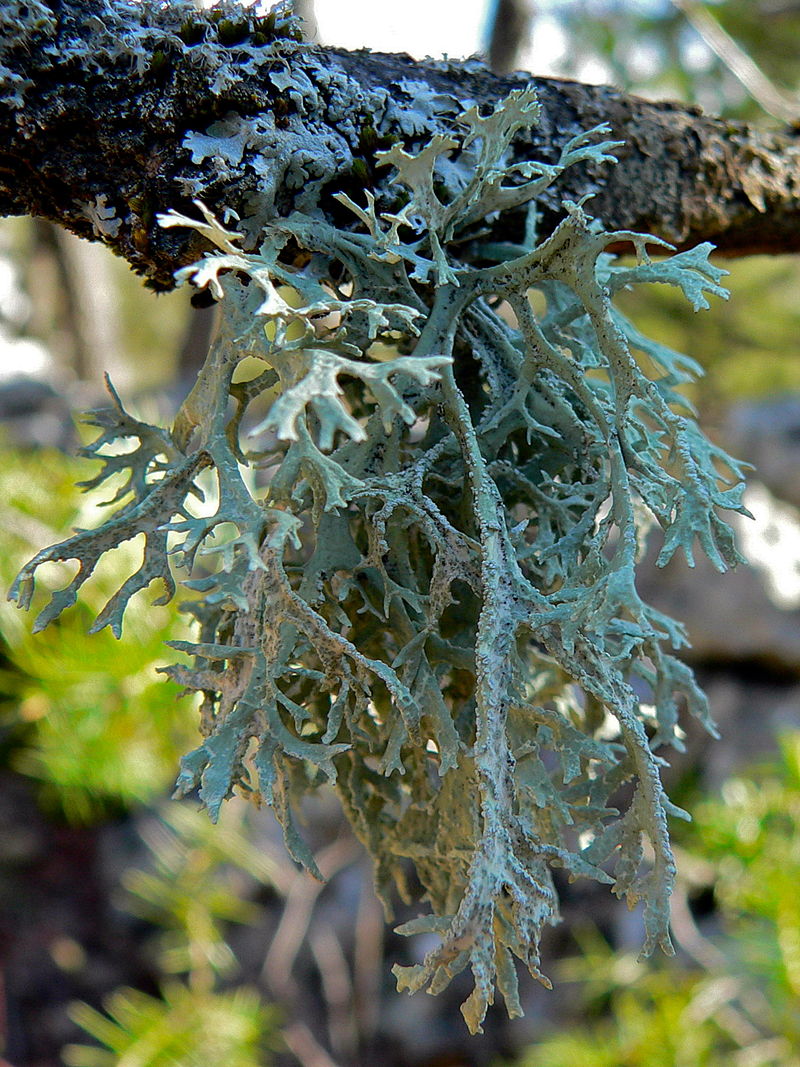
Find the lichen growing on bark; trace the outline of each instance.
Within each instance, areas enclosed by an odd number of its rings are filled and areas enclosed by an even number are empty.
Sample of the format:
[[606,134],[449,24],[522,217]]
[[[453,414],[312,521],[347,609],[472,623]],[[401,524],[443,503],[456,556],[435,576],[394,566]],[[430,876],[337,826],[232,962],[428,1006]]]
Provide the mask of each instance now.
[[[374,859],[377,890],[390,911],[393,895],[411,898],[410,866],[430,911],[400,930],[435,932],[441,941],[419,966],[396,969],[400,988],[439,990],[468,966],[476,986],[462,1009],[470,1029],[477,1031],[498,987],[512,1016],[520,1012],[514,956],[541,980],[538,948],[543,927],[559,918],[551,868],[608,882],[616,894],[644,904],[645,952],[670,947],[667,906],[675,874],[666,821],[677,814],[660,785],[661,747],[680,745],[679,710],[709,723],[705,699],[675,652],[685,641],[683,628],[639,599],[635,564],[648,526],[662,527],[661,564],[698,543],[721,570],[738,558],[722,509],[741,511],[741,468],[700,433],[678,388],[700,371],[694,362],[643,336],[613,305],[615,292],[642,282],[679,286],[697,311],[711,294],[725,296],[708,245],[654,262],[646,249],[663,243],[631,232],[604,232],[581,204],[568,203],[556,232],[538,242],[535,202],[566,167],[582,161],[611,164],[614,147],[602,126],[568,142],[557,164],[509,161],[512,137],[539,117],[533,88],[512,92],[490,115],[471,107],[417,153],[395,145],[375,157],[392,176],[401,206],[390,213],[342,194],[353,224],[341,229],[317,211],[273,218],[252,252],[238,231],[198,201],[194,215],[169,213],[161,225],[194,228],[214,249],[179,278],[210,288],[224,310],[218,337],[170,432],[127,415],[118,399],[94,420],[102,432],[86,452],[104,463],[93,485],[126,472],[112,519],[38,555],[22,573],[11,595],[29,605],[37,567],[48,560],[79,560],[78,575],[39,615],[39,628],[64,611],[105,551],[141,533],[146,539],[143,562],[96,620],[119,631],[128,597],[158,578],[172,597],[175,572],[190,590],[197,638],[178,645],[195,663],[168,670],[184,687],[202,693],[202,744],[183,760],[178,793],[198,792],[213,818],[235,789],[270,803],[282,824],[290,854],[318,874],[292,814],[306,791],[333,782],[354,829]],[[528,204],[528,226],[515,245],[488,242],[483,220]],[[636,263],[617,262],[605,248],[631,243]]]

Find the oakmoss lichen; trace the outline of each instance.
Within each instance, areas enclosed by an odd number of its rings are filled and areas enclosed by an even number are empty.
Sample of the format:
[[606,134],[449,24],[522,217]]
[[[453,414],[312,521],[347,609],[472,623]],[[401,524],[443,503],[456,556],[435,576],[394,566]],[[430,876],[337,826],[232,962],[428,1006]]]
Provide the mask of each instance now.
[[[657,241],[631,232],[605,232],[574,202],[551,237],[537,241],[535,200],[573,163],[614,159],[603,126],[571,140],[555,164],[509,162],[512,138],[539,117],[535,92],[515,89],[490,115],[471,107],[416,153],[396,145],[376,157],[409,198],[394,214],[340,195],[355,224],[339,229],[318,212],[273,219],[253,253],[200,202],[197,217],[169,213],[161,225],[198,230],[215,250],[179,275],[221,299],[224,319],[205,366],[170,431],[134,420],[118,401],[94,418],[102,433],[85,451],[104,463],[92,485],[126,472],[112,519],[38,555],[22,572],[11,595],[29,605],[37,567],[49,560],[77,559],[80,571],[39,615],[39,629],[65,610],[106,550],[144,533],[144,560],[96,620],[119,633],[127,600],[158,578],[175,594],[174,570],[191,590],[197,637],[177,646],[195,661],[168,673],[202,695],[202,744],[183,760],[178,793],[196,790],[213,818],[236,788],[273,805],[293,857],[318,873],[291,814],[306,791],[333,781],[354,828],[374,858],[378,891],[389,909],[394,891],[408,898],[411,862],[431,911],[401,930],[434,932],[442,941],[419,966],[397,969],[400,988],[439,990],[468,966],[476,987],[462,1009],[470,1029],[477,1031],[498,987],[512,1016],[520,1012],[514,956],[540,979],[538,947],[543,927],[559,917],[551,868],[605,881],[631,904],[644,901],[645,951],[670,948],[667,905],[675,876],[666,819],[677,814],[660,785],[661,746],[680,746],[679,707],[708,724],[706,701],[675,651],[686,641],[682,627],[640,600],[635,583],[637,554],[648,525],[663,529],[662,564],[681,547],[691,562],[695,540],[721,570],[738,558],[722,509],[741,511],[741,468],[700,433],[678,388],[700,371],[694,362],[641,335],[613,306],[614,293],[642,281],[678,285],[697,310],[723,291],[707,245],[655,262],[646,253]],[[517,244],[492,245],[480,234],[483,219],[526,205],[528,226]],[[638,264],[620,265],[604,248],[630,241]],[[262,368],[240,382],[235,369],[249,356]]]

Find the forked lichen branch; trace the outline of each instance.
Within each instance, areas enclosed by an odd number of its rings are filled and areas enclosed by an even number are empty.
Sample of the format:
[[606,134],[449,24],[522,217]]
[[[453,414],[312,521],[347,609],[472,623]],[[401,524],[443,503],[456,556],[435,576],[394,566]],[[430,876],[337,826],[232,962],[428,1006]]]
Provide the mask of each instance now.
[[[408,898],[408,866],[413,865],[430,912],[400,929],[437,933],[442,942],[418,967],[396,968],[401,988],[440,990],[458,971],[471,967],[476,987],[462,1009],[470,1029],[477,1031],[498,987],[512,1015],[520,1012],[514,956],[538,978],[540,933],[559,916],[551,868],[604,881],[632,904],[644,901],[645,946],[669,951],[668,902],[675,874],[666,821],[677,813],[661,788],[659,747],[679,744],[679,708],[709,724],[705,700],[675,652],[685,642],[683,628],[642,601],[636,589],[636,560],[648,525],[663,529],[662,564],[681,547],[691,563],[695,540],[721,570],[738,559],[722,510],[741,511],[741,468],[700,433],[679,388],[699,371],[696,363],[641,335],[613,304],[614,293],[643,281],[679,286],[696,310],[724,291],[707,246],[654,261],[647,249],[663,243],[631,232],[603,232],[581,204],[567,203],[561,225],[537,242],[535,201],[566,167],[583,160],[611,163],[615,146],[596,128],[566,144],[557,165],[508,163],[513,135],[539,117],[533,89],[515,90],[489,115],[472,108],[415,155],[397,146],[377,156],[406,194],[404,207],[391,215],[342,195],[353,225],[339,229],[318,214],[274,219],[255,253],[200,202],[197,216],[167,214],[161,225],[198,230],[214,249],[180,275],[221,299],[223,320],[206,364],[169,433],[131,418],[119,402],[95,419],[102,433],[86,451],[105,465],[93,484],[127,471],[111,520],[40,554],[24,570],[11,594],[28,607],[36,569],[47,560],[79,559],[82,571],[39,616],[43,626],[68,605],[105,550],[144,532],[144,563],[97,620],[119,632],[126,600],[136,589],[176,571],[188,588],[198,636],[179,645],[195,662],[168,670],[183,686],[202,693],[202,744],[184,759],[177,792],[197,790],[212,817],[237,788],[273,805],[292,856],[318,874],[291,814],[306,791],[332,781],[356,832],[374,858],[378,891],[389,909],[395,891]],[[485,241],[483,219],[528,204],[528,226],[515,246]],[[637,263],[619,263],[604,250],[629,241]],[[120,438],[136,444],[132,451],[109,450]],[[448,167],[453,153],[470,166]]]

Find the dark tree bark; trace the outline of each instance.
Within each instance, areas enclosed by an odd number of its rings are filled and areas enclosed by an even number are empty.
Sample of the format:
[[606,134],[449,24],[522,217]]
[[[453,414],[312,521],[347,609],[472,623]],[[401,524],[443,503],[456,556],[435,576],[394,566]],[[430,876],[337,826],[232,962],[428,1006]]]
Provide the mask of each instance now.
[[[84,237],[102,239],[157,288],[170,288],[175,267],[198,257],[197,237],[157,227],[156,215],[171,208],[187,209],[195,195],[213,207],[235,209],[254,239],[266,216],[299,208],[353,221],[332,195],[343,190],[361,204],[367,187],[384,210],[396,204],[397,190],[386,183],[390,168],[376,166],[375,152],[398,141],[409,147],[425,145],[433,133],[445,133],[463,106],[489,107],[511,90],[529,83],[528,75],[494,76],[479,62],[416,62],[407,56],[319,48],[300,42],[295,26],[278,16],[260,17],[231,5],[203,13],[181,0],[166,8],[117,0],[13,0],[0,10],[0,214],[34,214],[56,221]],[[581,131],[605,121],[623,145],[618,166],[573,166],[540,205],[544,231],[554,226],[562,199],[594,194],[590,209],[610,228],[645,230],[684,248],[709,239],[727,256],[800,250],[800,133],[776,132],[708,116],[694,108],[672,103],[652,103],[608,87],[535,79],[542,106],[541,122],[514,143],[517,156],[554,161],[562,144]]]

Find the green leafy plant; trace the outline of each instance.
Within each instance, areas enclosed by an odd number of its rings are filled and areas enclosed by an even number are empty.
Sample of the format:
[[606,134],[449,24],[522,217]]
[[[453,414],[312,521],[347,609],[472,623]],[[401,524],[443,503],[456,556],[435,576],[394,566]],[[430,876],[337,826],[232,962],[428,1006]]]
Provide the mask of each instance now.
[[78,1024],[105,1047],[70,1044],[62,1051],[64,1062],[72,1067],[102,1067],[123,1063],[146,1063],[151,1067],[202,1067],[212,1061],[243,1067],[269,1063],[269,1048],[275,1045],[277,1018],[275,1011],[263,1003],[257,991],[248,987],[219,988],[236,970],[236,960],[224,934],[227,923],[255,921],[260,909],[243,898],[242,878],[272,886],[277,866],[255,848],[244,830],[241,811],[228,811],[221,833],[212,833],[208,820],[178,804],[146,829],[145,838],[152,856],[151,868],[126,871],[125,882],[130,894],[128,908],[161,926],[157,952],[160,971],[171,975],[186,974],[186,980],[167,978],[158,998],[130,988],[117,989],[107,998],[104,1014],[84,1004],[75,1004],[70,1015]]
[[[195,661],[168,671],[182,686],[202,693],[202,744],[183,760],[178,791],[198,790],[213,819],[235,789],[273,805],[293,857],[318,874],[291,814],[303,794],[325,780],[335,784],[353,826],[373,857],[380,897],[411,896],[410,862],[433,913],[401,926],[402,933],[435,932],[442,941],[418,966],[397,969],[400,988],[439,990],[469,965],[476,987],[462,1009],[470,1029],[477,1031],[498,986],[512,1015],[520,1013],[514,955],[540,980],[538,945],[543,926],[558,919],[551,867],[607,882],[632,905],[644,901],[645,953],[669,945],[668,900],[675,874],[666,820],[677,813],[660,786],[658,747],[679,744],[679,705],[709,725],[705,700],[674,651],[685,641],[682,627],[641,601],[634,570],[643,534],[654,521],[663,529],[662,564],[681,547],[691,563],[696,540],[720,570],[738,558],[722,509],[742,510],[739,465],[701,435],[678,388],[700,371],[694,362],[641,335],[613,304],[615,293],[642,282],[678,286],[697,310],[723,291],[707,245],[655,262],[646,250],[664,243],[632,232],[604,232],[580,204],[564,203],[564,219],[549,237],[537,241],[535,201],[569,165],[614,161],[604,126],[570,140],[557,163],[509,162],[512,139],[539,116],[534,90],[515,90],[490,115],[471,108],[415,155],[396,144],[375,161],[394,168],[395,203],[337,197],[354,219],[349,226],[299,212],[268,223],[256,252],[198,201],[200,219],[171,212],[161,225],[194,228],[215,250],[177,276],[211,290],[224,309],[218,337],[170,432],[130,417],[112,389],[113,407],[95,418],[101,434],[86,451],[105,465],[93,484],[125,474],[110,520],[37,555],[22,571],[10,595],[28,607],[38,567],[51,560],[78,560],[78,573],[38,615],[37,630],[61,615],[105,552],[140,534],[145,538],[144,559],[98,615],[94,628],[119,631],[130,596],[159,579],[172,597],[176,570],[196,596],[187,606],[199,629],[197,640],[171,643]],[[491,244],[482,232],[485,218],[512,211],[528,213],[519,244]],[[637,263],[618,263],[604,249],[627,240]]]
[[200,1067],[210,1061],[227,1063],[233,1067],[253,1067],[254,1063],[265,1064],[263,1044],[266,1027],[265,1010],[255,990],[241,988],[230,991],[198,993],[177,982],[165,985],[162,997],[157,998],[133,989],[120,989],[111,994],[107,1003],[108,1016],[103,1015],[84,1005],[77,1006],[72,1013],[74,1018],[87,1032],[105,1045],[106,1049],[82,1045],[69,1045],[62,1051],[63,1061],[71,1067],[113,1067],[123,1062],[145,1062],[153,1067]]
[[668,965],[642,966],[631,953],[614,953],[602,939],[584,937],[584,954],[564,965],[562,979],[580,982],[583,987],[577,995],[583,1008],[580,1019],[528,1049],[518,1060],[519,1067],[569,1067],[576,1062],[586,1067],[716,1067],[733,1062],[743,1047],[729,1031],[732,993],[730,976],[703,976],[672,961]]
[[[48,632],[46,639],[33,637],[25,620],[7,603],[0,604],[0,631],[5,665],[0,675],[0,687],[4,694],[0,717],[11,766],[37,780],[44,805],[60,810],[69,820],[85,822],[162,796],[173,780],[175,761],[194,736],[196,715],[188,702],[176,709],[158,669],[165,661],[164,641],[185,634],[185,624],[174,605],[155,608],[141,600],[130,605],[126,636],[118,642],[109,632],[98,636],[91,646],[91,670],[87,661],[86,629],[107,598],[126,576],[135,558],[135,546],[125,546],[81,592],[74,611]],[[90,524],[103,520],[96,493],[81,496],[74,483],[85,471],[85,464],[55,452],[28,454],[5,449],[0,474],[0,518],[5,534],[0,573],[7,586],[23,562],[71,523]],[[65,565],[56,565],[41,575],[44,587],[57,588],[64,580]]]
[[795,1007],[800,993],[800,901],[795,890],[800,875],[800,733],[787,733],[781,740],[780,758],[753,769],[752,775],[735,777],[723,785],[721,799],[708,799],[698,808],[695,847],[702,841],[704,854],[716,867],[715,897],[727,920],[734,944],[739,945],[739,966],[751,975],[770,1007],[766,1017],[776,1032],[785,1036],[794,1049],[800,1047],[800,1025]]

